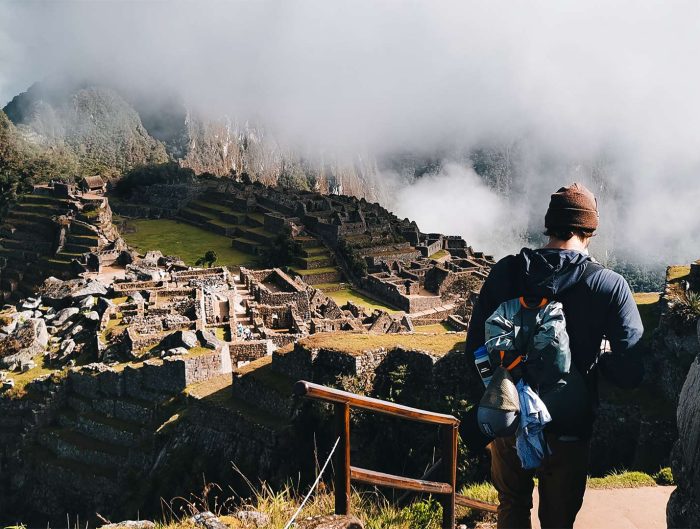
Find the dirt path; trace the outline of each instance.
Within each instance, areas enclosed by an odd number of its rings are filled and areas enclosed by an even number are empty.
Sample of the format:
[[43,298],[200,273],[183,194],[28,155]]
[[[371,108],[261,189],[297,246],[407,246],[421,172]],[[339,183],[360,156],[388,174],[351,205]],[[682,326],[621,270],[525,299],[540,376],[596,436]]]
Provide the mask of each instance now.
[[[625,489],[588,489],[584,498],[583,506],[577,517],[575,525],[575,529],[666,529],[666,505],[670,495],[675,487],[663,486]],[[537,494],[534,495],[533,528],[539,529],[540,525],[536,515],[538,502]]]

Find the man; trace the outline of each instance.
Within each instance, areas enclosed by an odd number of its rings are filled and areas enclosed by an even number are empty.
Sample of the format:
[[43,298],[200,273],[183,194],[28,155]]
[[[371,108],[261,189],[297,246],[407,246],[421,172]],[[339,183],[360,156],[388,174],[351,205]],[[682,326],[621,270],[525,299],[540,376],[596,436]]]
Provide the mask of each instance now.
[[[644,374],[639,345],[643,330],[640,316],[628,285],[620,275],[601,266],[588,256],[588,245],[598,225],[597,203],[593,194],[581,184],[575,183],[552,194],[545,220],[546,233],[550,240],[545,247],[534,250],[525,248],[517,255],[507,256],[496,263],[483,286],[471,320],[465,349],[470,356],[484,341],[484,323],[502,302],[523,295],[533,295],[563,302],[573,365],[585,379],[591,413],[574,420],[565,421],[566,427],[550,425],[545,429],[545,438],[551,452],[537,470],[523,470],[515,448],[515,438],[497,438],[490,443],[492,481],[499,493],[498,528],[531,528],[530,514],[535,474],[539,479],[539,516],[542,528],[571,528],[582,503],[586,485],[589,442],[597,399],[598,370],[614,384],[629,389],[640,384]],[[474,424],[464,425],[472,433],[465,435],[468,446],[474,447]],[[610,342],[611,352],[600,354],[600,346],[604,337]],[[466,420],[476,422],[473,413]]]

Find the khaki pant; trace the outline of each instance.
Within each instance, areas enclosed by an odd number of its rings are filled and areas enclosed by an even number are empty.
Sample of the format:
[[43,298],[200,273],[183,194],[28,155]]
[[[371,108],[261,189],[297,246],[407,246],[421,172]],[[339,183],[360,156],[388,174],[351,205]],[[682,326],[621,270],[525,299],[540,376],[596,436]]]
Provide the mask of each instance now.
[[547,441],[552,452],[537,470],[523,470],[516,451],[514,437],[496,439],[490,444],[492,481],[498,492],[499,500],[497,528],[502,529],[531,529],[530,513],[532,506],[532,497],[534,485],[533,476],[538,476],[539,506],[538,514],[542,529],[555,529],[572,528],[577,514],[581,507],[586,485],[589,445],[588,440],[562,441],[555,436],[547,436]]

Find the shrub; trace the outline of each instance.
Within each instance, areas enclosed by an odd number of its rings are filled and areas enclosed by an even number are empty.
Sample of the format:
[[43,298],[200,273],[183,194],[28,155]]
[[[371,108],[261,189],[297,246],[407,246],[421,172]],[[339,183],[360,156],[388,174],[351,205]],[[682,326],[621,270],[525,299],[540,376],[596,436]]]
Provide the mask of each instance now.
[[661,469],[656,473],[652,476],[655,481],[658,485],[675,485],[675,480],[672,471],[670,467],[665,467]]
[[409,525],[410,529],[438,529],[442,520],[442,506],[431,497],[425,500],[416,502],[402,509],[401,516]]
[[689,326],[694,324],[700,316],[700,293],[688,290],[679,295],[675,296],[674,303],[671,311],[674,323],[681,328]]

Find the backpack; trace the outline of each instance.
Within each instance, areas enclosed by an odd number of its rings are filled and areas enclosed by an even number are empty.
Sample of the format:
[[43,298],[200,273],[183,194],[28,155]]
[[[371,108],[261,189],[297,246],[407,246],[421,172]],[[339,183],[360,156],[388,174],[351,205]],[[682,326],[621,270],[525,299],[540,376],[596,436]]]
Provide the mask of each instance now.
[[[549,429],[565,433],[578,431],[581,423],[590,419],[592,413],[587,387],[583,378],[572,363],[563,305],[561,301],[523,296],[502,302],[485,323],[485,345],[492,366],[497,366],[493,373],[500,372],[497,386],[492,378],[479,405],[478,416],[482,432],[493,437],[500,437],[513,435],[518,426],[512,416],[519,416],[519,411],[501,402],[511,403],[513,389],[518,381],[522,379],[536,392],[544,403],[552,418]],[[603,266],[590,261],[578,282],[583,281]],[[508,396],[499,395],[505,391]]]

